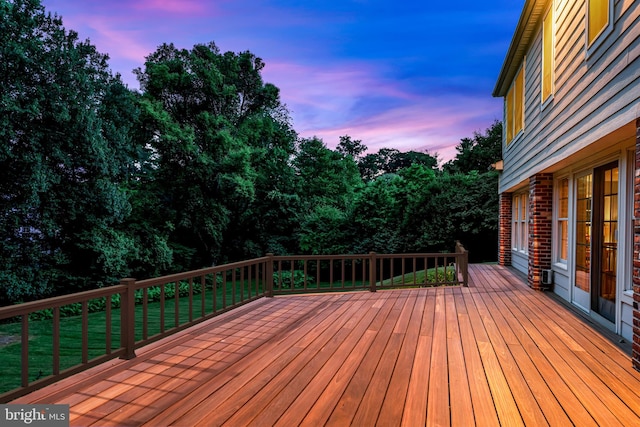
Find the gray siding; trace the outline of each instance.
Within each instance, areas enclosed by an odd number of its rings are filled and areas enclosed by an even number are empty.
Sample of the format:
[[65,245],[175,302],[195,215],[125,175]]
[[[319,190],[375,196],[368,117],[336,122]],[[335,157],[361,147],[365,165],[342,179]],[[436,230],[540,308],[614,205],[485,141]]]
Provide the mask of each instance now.
[[541,100],[541,68],[542,32],[539,24],[537,34],[529,46],[525,60],[525,120],[523,133],[508,146],[503,147],[504,171],[501,177],[500,192],[509,190],[541,171],[552,172],[557,169],[556,164],[640,116],[640,1],[616,0],[613,17],[613,29],[594,50],[586,51],[586,7],[583,1],[563,1],[555,0],[555,59],[554,92],[553,99],[543,107]]

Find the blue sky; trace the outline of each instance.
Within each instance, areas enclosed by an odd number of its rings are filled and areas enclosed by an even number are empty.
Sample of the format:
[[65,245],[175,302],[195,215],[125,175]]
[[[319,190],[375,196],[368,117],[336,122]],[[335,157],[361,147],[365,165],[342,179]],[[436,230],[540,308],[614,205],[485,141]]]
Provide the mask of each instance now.
[[329,147],[334,147],[342,134],[362,140],[372,153],[383,147],[439,153],[441,160],[451,159],[460,139],[483,131],[502,115],[502,101],[490,96],[525,0],[458,1],[318,0],[112,0],[107,2],[90,0],[41,0],[46,10],[61,15],[66,28],[76,30],[82,39],[89,38],[100,52],[109,54],[111,67],[132,88],[138,88],[132,69],[143,66],[145,57],[163,43],[174,43],[177,47],[190,49],[194,44],[214,41],[221,51],[250,51],[264,60],[263,79],[280,88],[282,101],[290,110],[294,127],[301,137],[319,136]]

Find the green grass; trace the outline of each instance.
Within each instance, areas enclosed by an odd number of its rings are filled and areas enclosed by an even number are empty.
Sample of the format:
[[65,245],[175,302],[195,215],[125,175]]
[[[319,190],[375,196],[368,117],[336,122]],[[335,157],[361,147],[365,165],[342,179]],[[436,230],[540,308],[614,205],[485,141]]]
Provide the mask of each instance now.
[[[52,375],[53,371],[53,319],[47,318],[49,313],[40,313],[41,320],[29,320],[29,382]],[[16,323],[0,324],[0,345],[0,394],[21,386],[21,322]],[[60,318],[60,371],[82,364],[82,316],[76,315]],[[88,360],[107,354],[106,343],[107,318],[105,310],[88,314]],[[210,287],[205,293],[205,308],[202,312],[202,294],[194,292],[192,310],[194,319],[213,313],[213,294]],[[147,337],[151,337],[161,332],[161,302],[148,302],[148,326]],[[230,282],[225,289],[216,288],[216,312],[232,305],[234,298],[234,292]],[[111,351],[120,348],[120,308],[111,310]],[[175,299],[172,297],[164,300],[164,331],[175,328]],[[246,280],[243,287],[237,280],[235,290],[235,303],[241,302],[241,291],[244,300],[256,296],[256,284],[253,280],[250,285]],[[178,300],[178,325],[189,323],[189,296],[181,296]],[[143,339],[142,321],[143,311],[142,305],[136,305],[136,342]],[[262,284],[257,291],[262,293]],[[249,284],[252,288],[249,295]],[[200,286],[194,286],[194,291]]]
[[390,278],[378,283],[378,285],[384,286],[407,285],[415,284],[417,286],[435,286],[439,284],[435,281],[437,276],[438,282],[449,282],[457,280],[455,274],[456,271],[454,266],[447,266],[445,275],[445,268],[443,267],[434,268],[407,273]]

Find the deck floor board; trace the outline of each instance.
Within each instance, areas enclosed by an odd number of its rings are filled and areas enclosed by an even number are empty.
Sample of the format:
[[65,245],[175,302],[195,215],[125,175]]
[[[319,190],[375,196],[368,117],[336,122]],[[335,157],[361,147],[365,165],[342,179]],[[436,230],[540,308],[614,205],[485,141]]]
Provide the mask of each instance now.
[[640,373],[632,369],[630,357],[587,319],[549,295],[529,289],[523,278],[507,268],[494,265],[470,265],[470,287],[428,288],[288,296],[257,300],[138,350],[135,359],[111,361],[19,398],[12,403],[70,404],[71,425],[121,426],[132,425],[165,426],[380,425],[480,425],[484,426],[543,425],[640,425]]

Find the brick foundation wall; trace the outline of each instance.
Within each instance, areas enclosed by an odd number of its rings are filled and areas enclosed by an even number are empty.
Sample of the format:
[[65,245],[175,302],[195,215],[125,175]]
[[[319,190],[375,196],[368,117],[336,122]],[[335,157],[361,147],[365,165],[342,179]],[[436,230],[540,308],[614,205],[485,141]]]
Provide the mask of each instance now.
[[512,193],[500,193],[499,208],[499,247],[498,260],[500,265],[505,266],[510,266],[512,262],[511,256],[512,252]]
[[545,289],[548,285],[542,285],[542,271],[551,268],[552,237],[553,189],[553,174],[538,174],[530,178],[529,211],[529,247],[528,283],[533,289],[540,290]]
[[634,225],[633,265],[633,327],[632,362],[635,369],[640,371],[640,312],[638,308],[640,301],[640,118],[636,120],[636,139],[634,189],[634,213],[636,219]]

